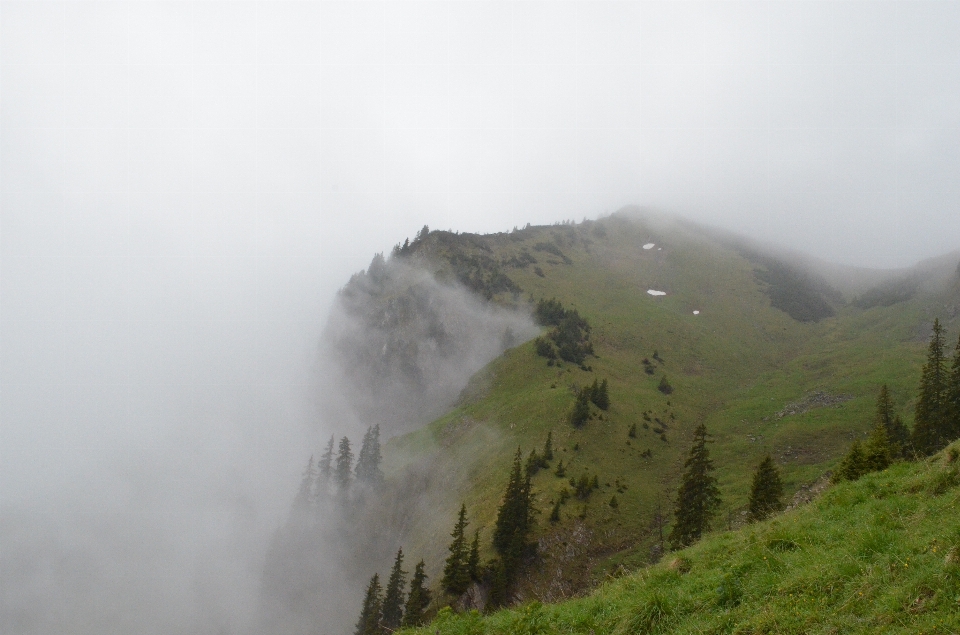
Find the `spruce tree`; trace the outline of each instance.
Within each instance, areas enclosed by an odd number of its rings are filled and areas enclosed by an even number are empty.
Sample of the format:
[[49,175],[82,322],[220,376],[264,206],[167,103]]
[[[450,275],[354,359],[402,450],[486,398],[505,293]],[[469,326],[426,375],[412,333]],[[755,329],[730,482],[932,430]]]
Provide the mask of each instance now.
[[582,428],[587,422],[589,418],[590,412],[589,406],[590,402],[589,394],[591,389],[586,388],[579,391],[572,411],[570,415],[570,423],[576,428]]
[[546,462],[552,461],[554,458],[554,454],[552,444],[552,431],[548,431],[548,433],[543,450],[542,455],[542,459]]
[[559,498],[555,503],[548,520],[552,523],[560,522],[560,511],[561,503]]
[[335,444],[334,435],[331,435],[324,453],[322,454],[318,463],[318,469],[320,478],[325,482],[329,481],[332,473],[333,450]]
[[878,395],[875,424],[882,424],[886,430],[889,441],[891,460],[908,457],[910,438],[909,432],[899,416],[894,414],[894,409],[887,384],[883,384]]
[[479,542],[479,530],[475,530],[474,538],[471,544],[467,561],[467,569],[468,575],[471,581],[478,582],[480,579],[480,565]]
[[532,512],[530,496],[530,485],[529,478],[524,475],[521,466],[522,454],[518,446],[508,484],[496,520],[493,537],[493,544],[495,549],[502,557],[513,556],[519,556],[532,523]]
[[382,485],[384,477],[381,467],[382,458],[380,442],[380,433],[379,424],[368,429],[364,436],[356,465],[355,471],[358,482],[378,487]]
[[519,569],[533,520],[532,513],[530,477],[523,474],[521,449],[518,447],[504,497],[498,512],[493,535],[493,546],[500,557],[493,569],[491,596],[494,607],[504,603]]
[[604,411],[608,410],[610,403],[608,391],[608,383],[607,379],[604,379],[597,385],[596,379],[594,383],[592,402],[599,408]]
[[356,626],[355,635],[380,635],[382,632],[380,625],[382,614],[382,593],[378,574],[375,574],[369,584],[363,601],[361,613]]
[[684,466],[685,470],[677,496],[675,512],[675,521],[669,539],[674,549],[678,549],[696,542],[709,527],[711,521],[721,501],[716,478],[711,475],[713,468],[706,445],[707,432],[704,425],[700,424],[694,432],[693,444]]
[[845,480],[858,480],[863,474],[867,473],[866,457],[859,440],[853,442],[848,453],[842,460],[831,479],[835,483]]
[[763,520],[771,514],[784,508],[782,500],[783,492],[783,487],[779,472],[770,455],[766,455],[754,472],[749,500],[749,514],[751,519],[755,521]]
[[947,422],[946,428],[947,442],[960,438],[960,337],[958,337],[958,342],[956,346],[949,376],[947,381],[947,385],[945,402],[945,407]]
[[915,452],[922,456],[929,456],[946,445],[947,429],[945,406],[946,402],[947,374],[944,355],[943,330],[938,318],[934,324],[927,355],[927,360],[922,370],[918,398],[915,410],[915,419],[911,442]]
[[563,463],[562,458],[558,463],[554,473],[558,477],[564,477],[566,473],[566,469]]
[[431,600],[430,593],[425,584],[427,577],[424,571],[425,567],[425,563],[422,559],[416,566],[410,586],[410,590],[407,599],[402,620],[402,627],[415,627],[424,624],[424,613]]
[[306,468],[303,474],[301,484],[294,502],[294,510],[301,511],[308,509],[312,502],[312,495],[316,472],[314,468],[314,460],[312,455],[311,455]]
[[536,452],[536,450],[532,450],[528,456],[525,466],[525,471],[528,477],[534,476],[540,469],[542,465],[542,461],[540,457]]
[[673,387],[669,383],[665,375],[663,375],[657,389],[662,393],[666,395],[670,395],[673,391]]
[[391,631],[397,630],[401,623],[404,600],[405,573],[402,569],[403,554],[401,547],[397,553],[385,591],[382,608],[382,626]]
[[882,423],[877,422],[874,426],[866,442],[863,447],[865,473],[875,471],[880,471],[887,468],[892,462],[893,458],[893,454],[887,429]]
[[451,533],[452,541],[448,548],[450,554],[446,560],[443,577],[441,581],[441,585],[447,593],[458,596],[464,593],[469,586],[470,578],[467,566],[468,562],[468,553],[465,538],[465,530],[468,524],[466,520],[466,506],[462,504],[457,523]]
[[353,456],[349,439],[344,435],[339,444],[339,452],[336,461],[336,467],[335,478],[338,485],[341,489],[341,491],[345,491],[350,485]]

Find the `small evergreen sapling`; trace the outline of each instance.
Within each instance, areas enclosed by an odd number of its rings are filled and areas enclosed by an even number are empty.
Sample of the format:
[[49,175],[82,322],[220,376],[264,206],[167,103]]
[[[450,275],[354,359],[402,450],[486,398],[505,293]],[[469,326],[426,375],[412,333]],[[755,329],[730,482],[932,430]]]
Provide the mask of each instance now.
[[832,482],[837,483],[846,480],[857,480],[868,471],[866,465],[866,458],[859,440],[853,442],[848,453],[841,461],[836,470],[831,478]]
[[767,455],[761,462],[754,473],[749,500],[749,515],[751,520],[758,521],[765,519],[771,514],[783,508],[782,498],[783,494],[783,487],[779,472],[771,457]]

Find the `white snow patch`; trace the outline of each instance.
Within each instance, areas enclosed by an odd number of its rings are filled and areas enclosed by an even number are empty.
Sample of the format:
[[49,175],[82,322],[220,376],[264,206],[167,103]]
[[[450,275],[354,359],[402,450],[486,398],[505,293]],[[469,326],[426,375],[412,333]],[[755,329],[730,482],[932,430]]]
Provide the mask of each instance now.
[[658,251],[663,249],[659,247],[657,249]]
[[695,315],[699,315],[700,311],[698,310],[694,310],[693,313]]
[[655,243],[648,243],[643,245],[643,249],[646,250],[652,249],[655,245]]
[[648,288],[647,293],[653,296],[662,296],[666,295],[666,292],[657,290],[649,289]]

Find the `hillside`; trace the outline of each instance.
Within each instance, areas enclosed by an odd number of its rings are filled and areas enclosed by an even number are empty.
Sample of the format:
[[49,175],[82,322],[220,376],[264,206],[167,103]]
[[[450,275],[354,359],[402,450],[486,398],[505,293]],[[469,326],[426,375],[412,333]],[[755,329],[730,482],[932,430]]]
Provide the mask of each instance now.
[[534,602],[485,617],[473,612],[456,616],[446,608],[431,626],[411,632],[466,635],[472,634],[629,633],[930,633],[957,634],[960,630],[960,458],[960,441],[923,463],[898,463],[887,470],[830,488],[817,500],[767,521],[730,532],[722,532],[673,555],[662,563],[605,583],[588,597],[552,605]]
[[[282,562],[298,562],[297,579],[279,573],[267,583],[277,620],[304,634],[321,620],[331,632],[347,632],[354,621],[366,583],[376,571],[384,577],[398,548],[402,547],[409,569],[422,558],[436,594],[458,508],[466,504],[469,536],[479,529],[482,560],[493,557],[492,530],[515,451],[540,451],[550,433],[556,458],[532,477],[537,556],[527,560],[509,600],[551,602],[584,595],[611,576],[640,569],[661,559],[660,530],[669,531],[677,482],[694,427],[705,423],[724,505],[714,529],[742,526],[752,468],[769,453],[780,468],[788,498],[819,480],[871,426],[879,386],[888,384],[896,412],[910,425],[919,372],[934,317],[944,322],[948,342],[955,342],[960,325],[960,252],[909,269],[886,272],[825,265],[795,254],[780,254],[745,239],[679,220],[623,211],[601,220],[526,228],[485,236],[424,229],[385,258],[379,255],[344,287],[321,347],[329,372],[320,395],[327,416],[354,440],[368,426],[379,425],[386,441],[383,451],[384,486],[377,492],[358,490],[316,505],[315,520],[284,538],[288,545],[274,551],[272,571],[283,572]],[[554,301],[586,320],[585,358],[574,362],[538,356],[536,334],[548,339],[552,328],[532,324],[540,301]],[[585,426],[571,426],[570,415],[579,389],[605,379],[609,384],[610,409],[591,407]],[[575,497],[570,479],[595,478],[599,488]],[[335,579],[337,603],[324,602],[322,592]],[[557,500],[562,501],[558,522],[548,519]],[[484,597],[470,597],[465,603],[483,608]],[[904,279],[912,280],[909,293],[902,293]]]
[[[567,362],[550,367],[530,343],[511,349],[474,377],[454,408],[424,429],[391,440],[384,455],[389,474],[429,459],[433,476],[422,495],[445,501],[446,509],[417,517],[405,531],[404,549],[424,555],[436,578],[459,501],[466,503],[471,521],[487,543],[514,449],[540,449],[549,431],[569,476],[597,474],[602,487],[585,501],[568,500],[557,524],[547,523],[547,513],[568,482],[545,469],[533,477],[542,563],[532,571],[516,598],[550,601],[580,593],[620,565],[636,567],[655,559],[653,523],[658,506],[668,514],[692,427],[703,421],[715,440],[711,450],[718,469],[728,523],[737,524],[745,504],[751,468],[768,452],[781,467],[789,494],[819,478],[870,425],[879,385],[889,383],[899,413],[908,421],[930,323],[939,314],[955,340],[960,295],[949,285],[920,290],[905,302],[863,309],[848,302],[823,277],[683,222],[615,216],[599,221],[522,230],[483,238],[483,249],[522,290],[519,300],[505,293],[503,303],[554,297],[588,318],[595,355],[579,366]],[[567,423],[576,388],[608,378],[612,405],[607,413],[594,409],[592,419],[579,431]],[[675,390],[668,396],[656,390],[664,375]],[[779,296],[798,317],[771,306]],[[830,316],[808,319],[826,306]],[[619,498],[616,511],[607,505],[613,494]],[[636,438],[627,434],[637,424]]]

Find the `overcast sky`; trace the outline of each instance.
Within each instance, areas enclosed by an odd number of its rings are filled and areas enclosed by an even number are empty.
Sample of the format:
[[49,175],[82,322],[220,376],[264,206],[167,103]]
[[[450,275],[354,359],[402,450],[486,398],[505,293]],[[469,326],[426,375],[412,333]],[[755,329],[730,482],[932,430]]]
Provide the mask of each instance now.
[[332,295],[351,273],[425,225],[481,233],[607,214],[628,203],[669,211],[843,263],[880,267],[905,266],[960,245],[960,2],[730,2],[480,2],[2,2],[0,13],[0,508],[71,498],[124,509],[155,489],[203,508],[225,488],[275,512],[295,486],[302,456],[318,441],[309,398],[314,349]]

